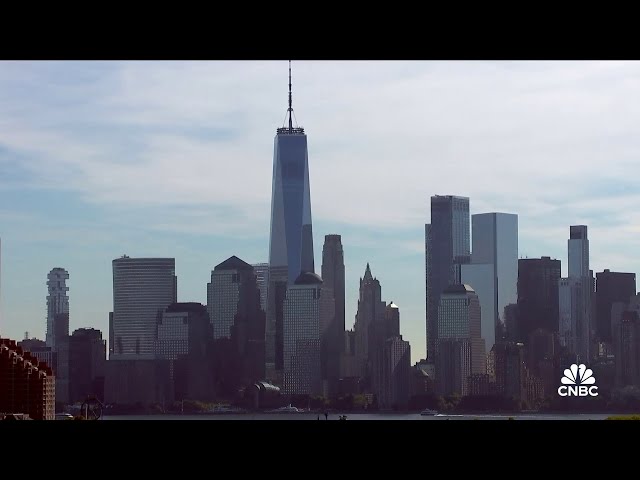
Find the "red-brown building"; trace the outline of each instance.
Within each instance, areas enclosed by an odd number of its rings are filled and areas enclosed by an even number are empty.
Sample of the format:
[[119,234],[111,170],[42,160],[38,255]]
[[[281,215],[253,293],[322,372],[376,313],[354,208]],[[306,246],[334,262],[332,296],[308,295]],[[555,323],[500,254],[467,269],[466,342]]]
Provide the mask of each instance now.
[[55,419],[55,378],[50,367],[16,345],[16,341],[0,338],[0,413],[28,414],[30,418],[37,420],[41,419],[50,420]]

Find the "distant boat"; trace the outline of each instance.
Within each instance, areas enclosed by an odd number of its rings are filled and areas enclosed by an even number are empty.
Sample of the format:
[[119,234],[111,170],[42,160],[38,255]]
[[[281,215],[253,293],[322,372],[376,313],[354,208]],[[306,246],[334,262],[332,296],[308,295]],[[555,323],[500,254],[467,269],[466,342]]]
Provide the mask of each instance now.
[[73,420],[74,418],[74,416],[68,413],[58,413],[56,414],[55,415],[55,420]]
[[438,412],[434,410],[430,409],[427,408],[420,413],[420,415],[425,416],[433,416],[438,415]]
[[288,406],[284,406],[277,409],[271,410],[270,409],[269,413],[297,413],[301,412],[301,410],[289,404]]

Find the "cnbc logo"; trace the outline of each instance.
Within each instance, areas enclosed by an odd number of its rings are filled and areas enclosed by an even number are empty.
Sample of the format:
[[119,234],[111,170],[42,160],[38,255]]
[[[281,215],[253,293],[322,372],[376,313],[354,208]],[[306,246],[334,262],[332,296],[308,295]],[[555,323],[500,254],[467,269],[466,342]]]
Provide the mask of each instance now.
[[577,396],[581,397],[590,396],[594,397],[598,396],[597,387],[595,384],[595,379],[593,375],[593,371],[582,364],[578,365],[573,363],[569,368],[564,370],[564,375],[561,380],[562,385],[558,389],[558,394],[563,397],[570,396]]

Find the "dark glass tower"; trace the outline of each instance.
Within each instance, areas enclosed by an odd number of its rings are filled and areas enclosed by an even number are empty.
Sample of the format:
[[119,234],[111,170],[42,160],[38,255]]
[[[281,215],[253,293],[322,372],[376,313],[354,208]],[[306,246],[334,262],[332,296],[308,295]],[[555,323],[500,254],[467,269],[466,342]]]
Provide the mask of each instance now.
[[558,286],[561,274],[561,261],[547,257],[540,258],[531,258],[519,259],[518,264],[517,301],[517,317],[515,337],[518,342],[529,344],[529,334],[540,328],[550,333],[559,333],[559,296]]
[[608,268],[603,271],[596,273],[596,335],[598,340],[606,342],[612,342],[611,315],[611,308],[614,302],[619,302],[628,303],[631,297],[636,294],[636,275],[633,273],[611,272]]
[[314,261],[308,165],[307,138],[302,127],[293,127],[293,116],[291,82],[291,69],[289,65],[289,93],[288,126],[278,128],[274,143],[269,263],[269,283],[267,304],[266,355],[267,375],[271,376],[272,369],[282,371],[282,309],[283,293],[287,283],[292,285],[302,272],[314,272]]
[[335,302],[334,316],[325,327],[321,337],[323,377],[328,381],[330,396],[337,392],[337,385],[340,375],[340,356],[344,351],[345,319],[345,272],[343,248],[340,235],[333,234],[325,236],[325,242],[323,247],[322,266],[322,278],[326,289],[331,291]]

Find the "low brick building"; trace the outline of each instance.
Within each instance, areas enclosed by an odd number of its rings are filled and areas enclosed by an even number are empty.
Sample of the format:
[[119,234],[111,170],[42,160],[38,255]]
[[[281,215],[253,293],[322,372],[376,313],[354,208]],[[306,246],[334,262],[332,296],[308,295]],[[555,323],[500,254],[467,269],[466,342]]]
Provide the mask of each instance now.
[[55,420],[55,379],[51,368],[30,353],[25,351],[12,340],[0,338],[0,413],[27,414],[31,418],[37,420]]

